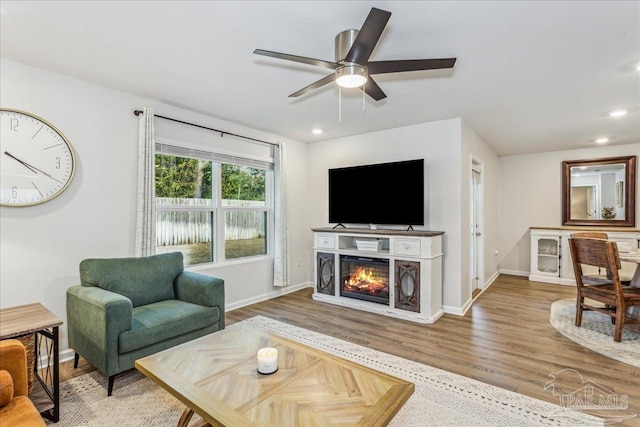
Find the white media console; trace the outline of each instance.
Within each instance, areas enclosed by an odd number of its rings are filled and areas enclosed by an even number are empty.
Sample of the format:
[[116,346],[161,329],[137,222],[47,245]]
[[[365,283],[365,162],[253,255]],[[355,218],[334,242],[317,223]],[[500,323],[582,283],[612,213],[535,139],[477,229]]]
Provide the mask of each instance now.
[[[313,299],[356,309],[426,324],[435,322],[443,314],[442,303],[442,236],[445,232],[412,230],[408,231],[396,230],[345,228],[317,228],[312,230],[314,234],[314,247],[315,265],[314,269],[315,285]],[[367,273],[377,276],[377,281],[383,289],[381,293],[377,288],[369,294],[366,287],[364,292],[349,292],[349,278],[359,263]]]

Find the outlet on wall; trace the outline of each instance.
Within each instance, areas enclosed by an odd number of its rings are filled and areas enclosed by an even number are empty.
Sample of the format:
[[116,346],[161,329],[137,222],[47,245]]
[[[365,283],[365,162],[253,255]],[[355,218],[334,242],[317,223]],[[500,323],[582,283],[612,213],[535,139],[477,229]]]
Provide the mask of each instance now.
[[297,258],[296,263],[296,267],[299,267],[297,268],[301,267],[301,259],[299,258]]

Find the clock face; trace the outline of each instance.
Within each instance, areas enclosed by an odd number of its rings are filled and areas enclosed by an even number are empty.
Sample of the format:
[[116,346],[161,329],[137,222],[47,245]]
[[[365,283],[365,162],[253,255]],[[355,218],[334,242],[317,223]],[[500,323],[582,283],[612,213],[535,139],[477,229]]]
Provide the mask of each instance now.
[[63,134],[50,123],[32,114],[16,110],[0,109],[0,206],[28,206],[46,202],[54,198],[66,189],[73,178],[75,171],[75,159],[72,147]]

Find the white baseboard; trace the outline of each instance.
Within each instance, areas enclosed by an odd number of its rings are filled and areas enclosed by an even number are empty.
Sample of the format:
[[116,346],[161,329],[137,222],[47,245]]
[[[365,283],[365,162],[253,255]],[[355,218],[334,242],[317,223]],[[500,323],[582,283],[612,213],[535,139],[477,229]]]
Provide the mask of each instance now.
[[65,349],[59,353],[59,361],[60,363],[69,361],[74,359],[74,354],[75,354],[74,350],[70,349]]
[[268,300],[300,290],[309,287],[314,287],[314,284],[311,282],[303,282],[303,283],[280,288],[277,288],[277,290],[264,294],[243,300],[239,301],[226,305],[225,312],[231,311],[236,309],[260,302]]
[[529,276],[530,273],[527,271],[510,270],[504,269],[500,269],[499,272],[499,274],[503,274],[519,276]]
[[498,271],[496,271],[485,283],[484,287],[482,288],[482,292],[484,292],[487,288],[491,286],[496,279],[498,278],[501,273]]
[[442,308],[445,314],[451,314],[460,316],[464,316],[466,312],[471,306],[472,300],[468,299],[463,305],[462,307],[459,307],[443,305]]

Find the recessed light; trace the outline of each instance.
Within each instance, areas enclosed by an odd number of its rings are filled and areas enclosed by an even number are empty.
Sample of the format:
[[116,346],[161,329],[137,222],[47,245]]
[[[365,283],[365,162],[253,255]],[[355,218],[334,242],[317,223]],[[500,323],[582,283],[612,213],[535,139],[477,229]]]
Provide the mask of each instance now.
[[319,135],[323,133],[323,130],[319,128],[314,128],[313,130],[312,128],[312,133],[316,135]]
[[636,70],[639,71],[640,71],[640,63],[638,66],[637,64]]
[[608,114],[612,117],[619,117],[623,116],[627,114],[627,111],[625,110],[615,110],[609,113],[611,114]]
[[609,142],[609,139],[605,137],[601,137],[596,139],[595,142],[599,144],[603,144]]

